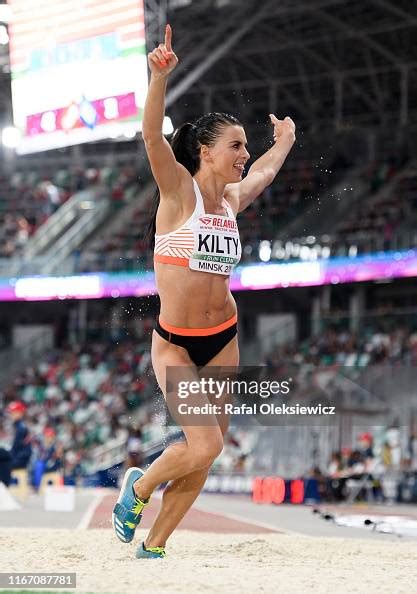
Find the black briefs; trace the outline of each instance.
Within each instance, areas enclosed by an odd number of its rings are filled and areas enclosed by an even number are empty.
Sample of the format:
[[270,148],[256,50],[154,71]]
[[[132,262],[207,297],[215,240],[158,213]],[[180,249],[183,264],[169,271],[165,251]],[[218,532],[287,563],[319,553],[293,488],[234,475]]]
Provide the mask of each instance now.
[[[230,320],[231,325],[220,331],[215,333],[196,335],[185,335],[186,329],[178,328],[178,330],[185,333],[178,334],[167,330],[164,323],[160,323],[159,319],[156,321],[155,330],[161,337],[171,343],[186,349],[192,362],[198,367],[203,367],[213,359],[237,334],[237,327],[236,316]],[[190,333],[194,331],[190,328]],[[205,329],[200,330],[203,333]],[[228,325],[227,321],[224,325]]]

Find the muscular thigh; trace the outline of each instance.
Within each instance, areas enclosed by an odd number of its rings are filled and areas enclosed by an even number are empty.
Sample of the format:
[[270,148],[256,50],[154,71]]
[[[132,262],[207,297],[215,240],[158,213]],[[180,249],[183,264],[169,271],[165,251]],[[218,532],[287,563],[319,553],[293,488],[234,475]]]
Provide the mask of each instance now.
[[[239,365],[239,357],[238,338],[236,335],[215,357],[211,359],[207,365],[199,372],[207,377],[211,375],[215,378],[223,379],[230,375],[231,377],[235,369],[237,369]],[[223,437],[229,428],[230,420],[229,416],[222,412],[216,415]],[[218,399],[214,396],[210,396],[210,402],[222,405],[231,396],[226,393],[225,395]],[[212,373],[210,372],[210,368],[213,368]]]
[[[200,377],[197,369],[184,348],[167,342],[154,331],[152,339],[152,362],[156,378],[167,402],[167,406],[171,409],[171,403],[173,403],[172,410],[176,407],[178,403],[188,401],[192,404],[203,405],[210,402],[206,394],[197,394],[183,400],[179,400],[177,390],[172,389],[180,382],[192,382],[199,381]],[[204,417],[204,422],[199,421],[202,417],[185,418],[186,422],[182,423],[176,419],[185,434],[188,443],[197,446],[203,446],[218,438],[220,429],[218,420],[215,415],[209,415]],[[166,368],[170,368],[168,374]]]

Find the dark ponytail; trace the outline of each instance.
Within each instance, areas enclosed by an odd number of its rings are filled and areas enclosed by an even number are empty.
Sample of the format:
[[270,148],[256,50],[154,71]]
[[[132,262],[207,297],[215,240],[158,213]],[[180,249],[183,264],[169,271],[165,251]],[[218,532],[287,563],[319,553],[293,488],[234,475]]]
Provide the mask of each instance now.
[[[171,139],[171,146],[175,157],[178,163],[180,163],[190,172],[191,176],[195,175],[199,169],[200,165],[200,149],[201,145],[212,146],[220,135],[224,127],[228,125],[243,126],[236,118],[230,115],[221,113],[210,113],[197,120],[194,124],[189,122],[185,123],[176,130]],[[160,201],[160,193],[158,187],[153,196],[153,201],[150,221],[147,229],[146,236],[147,243],[153,250],[154,244],[154,239],[156,228],[156,216]]]
[[188,122],[185,123],[176,130],[171,140],[171,146],[177,162],[183,165],[190,173],[193,177],[200,167],[200,144],[197,139],[197,127],[193,124]]

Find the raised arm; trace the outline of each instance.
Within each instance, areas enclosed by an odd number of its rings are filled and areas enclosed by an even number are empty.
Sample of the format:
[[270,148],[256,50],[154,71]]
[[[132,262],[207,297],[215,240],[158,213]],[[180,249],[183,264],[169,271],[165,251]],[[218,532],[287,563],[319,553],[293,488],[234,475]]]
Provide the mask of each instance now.
[[274,128],[274,146],[252,164],[247,175],[242,181],[237,184],[233,184],[232,193],[238,196],[238,211],[241,212],[251,204],[263,191],[266,187],[270,185],[281,168],[295,141],[295,125],[291,118],[287,117],[283,120],[279,120],[272,114],[269,115]]
[[165,42],[148,54],[148,63],[151,73],[151,77],[144,109],[142,128],[142,135],[153,174],[161,193],[161,198],[174,196],[180,185],[182,165],[178,164],[170,145],[162,133],[163,120],[165,115],[165,98],[168,74],[176,67],[178,60],[172,49],[172,31],[170,25],[166,25]]

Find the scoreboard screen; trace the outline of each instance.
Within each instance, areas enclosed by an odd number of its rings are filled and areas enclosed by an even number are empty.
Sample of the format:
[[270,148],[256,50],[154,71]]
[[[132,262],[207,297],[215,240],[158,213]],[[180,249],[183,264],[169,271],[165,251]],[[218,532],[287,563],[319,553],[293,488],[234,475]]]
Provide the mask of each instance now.
[[140,128],[148,81],[143,0],[36,0],[8,0],[13,16],[9,27],[13,109],[14,125],[21,131],[21,140],[16,152],[22,154],[35,152],[124,135],[131,138]]

